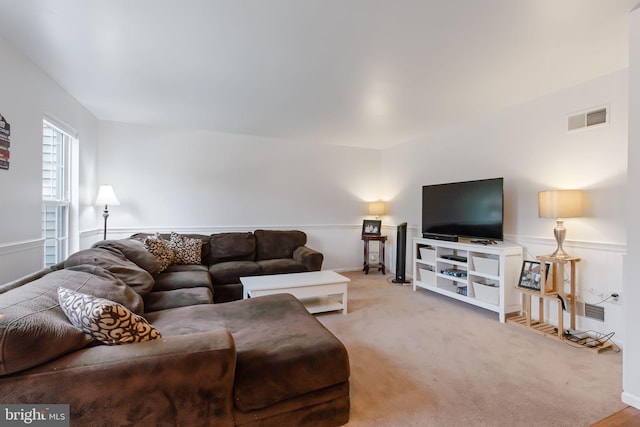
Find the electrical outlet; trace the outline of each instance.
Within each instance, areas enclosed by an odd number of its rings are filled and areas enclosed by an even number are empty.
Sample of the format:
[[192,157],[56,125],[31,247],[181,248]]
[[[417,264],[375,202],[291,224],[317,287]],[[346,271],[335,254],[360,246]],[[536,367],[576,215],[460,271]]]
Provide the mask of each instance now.
[[617,304],[621,304],[622,294],[622,292],[620,291],[611,291],[610,296],[612,297],[608,300],[612,303]]

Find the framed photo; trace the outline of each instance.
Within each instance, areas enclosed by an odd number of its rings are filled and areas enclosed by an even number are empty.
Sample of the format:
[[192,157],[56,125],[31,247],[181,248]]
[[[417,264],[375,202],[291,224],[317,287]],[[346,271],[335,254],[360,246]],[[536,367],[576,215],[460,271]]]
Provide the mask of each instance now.
[[[541,277],[540,270],[540,262],[536,261],[532,261],[525,260],[523,263],[519,281],[518,286],[524,288],[540,291],[541,282],[540,284]],[[549,271],[551,268],[551,264],[547,262],[545,279],[547,279]]]
[[366,218],[363,222],[362,235],[375,236],[380,236],[381,234],[381,220],[366,220]]

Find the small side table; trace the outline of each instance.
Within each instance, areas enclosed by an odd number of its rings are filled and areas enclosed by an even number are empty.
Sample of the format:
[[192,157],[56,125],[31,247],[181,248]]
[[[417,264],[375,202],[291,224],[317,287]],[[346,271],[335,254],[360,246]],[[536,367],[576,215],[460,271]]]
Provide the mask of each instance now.
[[[387,236],[362,235],[362,239],[364,244],[364,259],[363,270],[367,275],[370,269],[369,258],[369,241],[377,241],[379,245],[379,262],[377,266],[378,270],[385,274],[385,243],[387,239]],[[376,268],[375,264],[373,267]]]

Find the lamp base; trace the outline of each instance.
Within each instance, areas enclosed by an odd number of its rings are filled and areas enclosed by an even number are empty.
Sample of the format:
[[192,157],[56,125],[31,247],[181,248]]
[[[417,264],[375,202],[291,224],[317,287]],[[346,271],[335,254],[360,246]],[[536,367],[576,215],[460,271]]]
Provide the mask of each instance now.
[[559,259],[568,259],[573,257],[567,253],[566,253],[562,247],[558,247],[552,254],[547,255],[547,257],[549,257]]
[[565,239],[566,233],[566,229],[564,226],[564,221],[561,219],[556,219],[556,226],[554,229],[554,233],[555,239],[557,243],[557,249],[551,254],[547,256],[558,259],[567,259],[572,257],[563,249],[563,244]]

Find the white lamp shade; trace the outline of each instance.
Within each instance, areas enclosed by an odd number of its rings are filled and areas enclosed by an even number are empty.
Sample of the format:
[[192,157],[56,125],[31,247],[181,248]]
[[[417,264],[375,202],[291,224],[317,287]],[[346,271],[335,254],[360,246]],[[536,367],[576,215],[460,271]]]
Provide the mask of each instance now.
[[375,202],[369,202],[368,207],[368,211],[369,215],[384,215],[386,212],[386,203],[382,201],[377,201]]
[[102,185],[99,187],[98,194],[96,200],[96,205],[109,205],[116,206],[121,205],[111,185]]
[[583,214],[583,195],[581,190],[555,190],[553,191],[544,191],[538,193],[538,203],[539,217],[548,218],[570,218],[581,217]]

